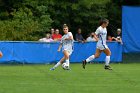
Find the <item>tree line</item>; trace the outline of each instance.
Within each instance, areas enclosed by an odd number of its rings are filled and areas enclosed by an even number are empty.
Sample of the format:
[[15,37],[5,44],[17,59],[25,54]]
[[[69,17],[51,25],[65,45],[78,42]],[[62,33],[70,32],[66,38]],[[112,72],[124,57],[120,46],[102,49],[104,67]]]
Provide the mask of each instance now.
[[103,18],[106,18],[110,20],[110,24],[108,28],[110,32],[109,34],[114,35],[117,28],[121,28],[121,16],[122,10],[121,12],[122,5],[140,5],[140,0],[0,0],[0,40],[25,41],[23,40],[34,41],[35,41],[42,37],[45,33],[50,31],[51,28],[58,28],[62,31],[62,25],[66,23],[69,27],[71,32],[75,34],[78,28],[80,28],[83,30],[83,34],[86,35],[91,32],[94,32],[99,24],[99,20]]

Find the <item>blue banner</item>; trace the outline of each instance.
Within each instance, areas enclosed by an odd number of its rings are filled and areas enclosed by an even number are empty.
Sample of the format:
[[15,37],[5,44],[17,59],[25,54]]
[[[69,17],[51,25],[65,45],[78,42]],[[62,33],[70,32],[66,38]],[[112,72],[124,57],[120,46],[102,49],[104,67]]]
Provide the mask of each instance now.
[[[53,43],[33,42],[16,42],[12,41],[14,42],[0,42],[0,48],[3,53],[3,57],[0,59],[0,63],[21,62],[19,63],[53,63],[59,61],[63,56],[62,50],[61,52],[57,52],[57,51],[59,44],[58,42]],[[96,42],[92,42],[82,43],[75,42],[74,45],[74,51],[71,56],[70,58],[70,62],[80,62],[85,59],[91,55],[95,53],[96,46]],[[112,53],[111,57],[111,61],[114,62],[121,62],[122,60],[122,47],[119,43],[115,42],[108,42],[108,46],[110,49]],[[99,58],[94,61],[98,62],[104,62],[105,58],[105,54],[103,52]]]
[[140,7],[132,6],[123,6],[122,11],[122,37],[124,45],[123,46],[123,52],[126,53],[133,53],[131,52],[135,53],[140,52],[140,35],[139,37],[140,33],[140,27],[139,29],[140,25]]

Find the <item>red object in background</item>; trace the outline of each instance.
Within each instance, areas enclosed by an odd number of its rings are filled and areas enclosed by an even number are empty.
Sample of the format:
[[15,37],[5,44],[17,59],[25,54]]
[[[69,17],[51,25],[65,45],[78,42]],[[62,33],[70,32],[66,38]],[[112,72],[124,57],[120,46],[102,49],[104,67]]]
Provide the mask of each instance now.
[[3,55],[2,52],[0,52],[0,59]]
[[108,42],[112,41],[112,37],[110,36],[109,35],[107,41],[110,41]]
[[60,34],[53,34],[52,37],[52,39],[57,41],[61,39],[62,37],[62,35]]

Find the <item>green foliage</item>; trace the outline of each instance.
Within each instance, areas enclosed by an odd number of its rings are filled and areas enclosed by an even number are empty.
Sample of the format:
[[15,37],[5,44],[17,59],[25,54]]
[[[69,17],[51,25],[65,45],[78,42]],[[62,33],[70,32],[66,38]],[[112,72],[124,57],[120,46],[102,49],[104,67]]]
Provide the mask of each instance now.
[[18,3],[18,4],[11,1],[8,2],[11,3],[15,4],[11,6],[13,6],[13,10],[9,12],[9,15],[12,17],[7,20],[4,20],[0,21],[1,26],[0,27],[0,31],[2,34],[0,35],[0,39],[3,40],[34,40],[38,40],[41,35],[48,31],[49,31],[52,21],[47,13],[47,9],[48,9],[47,5],[39,5],[41,4],[32,0],[30,0],[30,4],[29,1],[25,1],[22,3]]
[[54,0],[50,0],[49,6],[50,6],[49,10],[48,10],[51,15],[52,21],[53,19],[53,25],[51,26],[61,28],[61,25],[65,23],[69,25],[70,26],[70,30],[75,34],[77,30],[79,27],[83,29],[84,36],[90,32],[95,31],[96,27],[97,28],[99,21],[99,19],[104,18],[108,18],[108,14],[106,4],[110,2],[110,0],[74,0],[77,2],[72,2],[60,0],[58,1]]
[[[110,24],[114,26],[113,29],[120,28],[121,26],[121,7],[125,2],[125,0],[118,0],[120,1],[114,0],[40,0],[0,0],[0,33],[2,33],[0,36],[0,40],[37,40],[41,37],[42,37],[45,32],[48,32],[51,27],[56,28],[62,29],[62,26],[65,22],[70,27],[70,31],[74,34],[75,34],[78,28],[82,28],[84,36],[85,37],[90,32],[95,31],[99,24],[98,24],[100,19],[103,18],[107,18],[110,20]],[[134,0],[132,2],[136,3]]]

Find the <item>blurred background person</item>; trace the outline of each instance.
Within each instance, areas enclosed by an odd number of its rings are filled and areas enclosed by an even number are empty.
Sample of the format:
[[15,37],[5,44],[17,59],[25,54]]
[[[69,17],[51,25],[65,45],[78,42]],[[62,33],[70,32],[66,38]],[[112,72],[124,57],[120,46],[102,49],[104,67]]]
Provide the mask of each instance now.
[[55,31],[54,32],[54,28],[51,28],[51,32],[50,37],[52,38],[53,35]]
[[112,39],[122,44],[123,44],[121,36],[121,29],[119,27],[117,30],[117,34],[114,38],[113,36]]
[[59,29],[56,29],[53,35],[52,34],[52,39],[55,41],[60,41],[62,37],[61,33],[60,35],[59,33]]
[[50,33],[47,33],[45,38],[42,38],[38,40],[41,42],[52,42],[54,40],[49,36],[51,36]]
[[85,40],[88,42],[93,42],[97,40],[94,38],[94,32],[93,32],[91,33],[90,33],[88,38]]
[[109,34],[107,37],[107,41],[110,42],[112,41],[112,38]]
[[79,28],[76,35],[75,36],[75,40],[79,42],[85,42],[85,39],[83,38],[81,28]]
[[0,59],[3,55],[2,51],[1,50],[0,53]]

